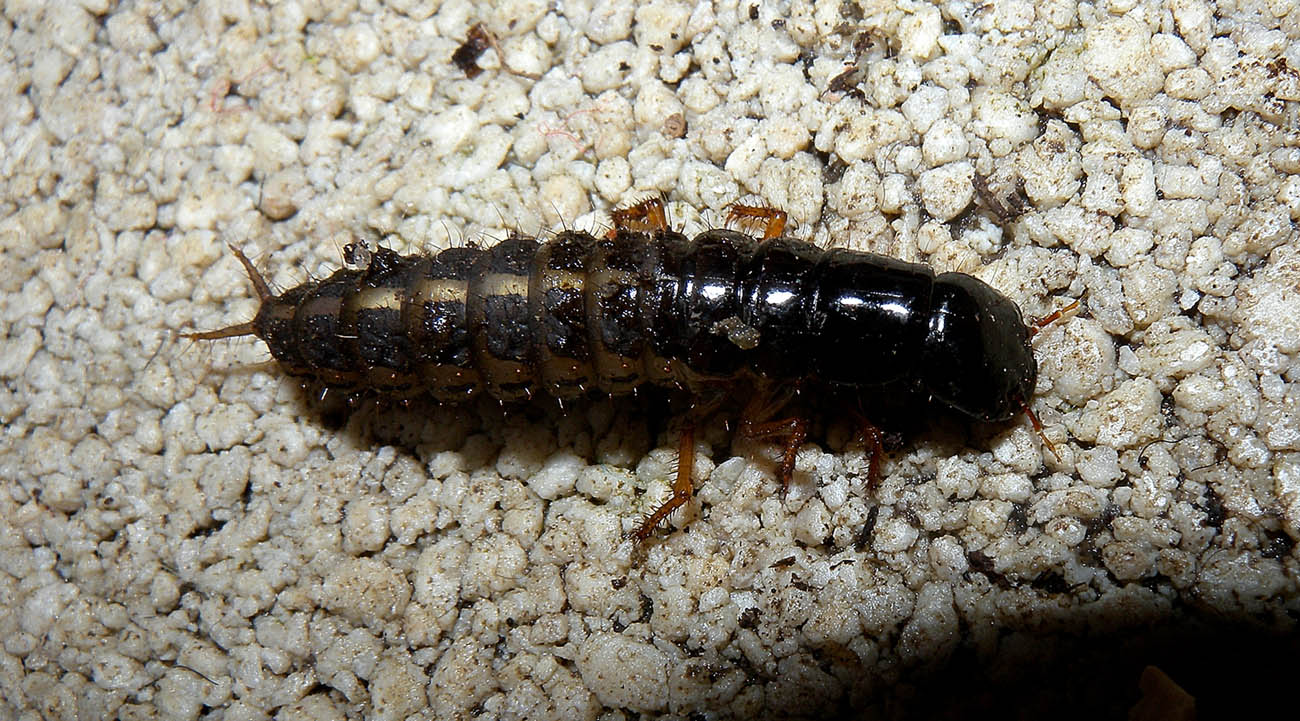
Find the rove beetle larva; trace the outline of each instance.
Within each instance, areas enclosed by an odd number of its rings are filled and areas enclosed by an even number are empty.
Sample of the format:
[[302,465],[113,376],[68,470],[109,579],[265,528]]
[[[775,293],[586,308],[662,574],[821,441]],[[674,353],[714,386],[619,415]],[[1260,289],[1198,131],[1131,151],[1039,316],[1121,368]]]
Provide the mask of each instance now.
[[[735,205],[727,220],[763,223],[762,238],[725,228],[707,230],[690,239],[670,228],[662,200],[654,198],[613,213],[613,228],[603,237],[569,229],[546,241],[515,235],[490,248],[458,247],[429,256],[402,256],[383,247],[371,253],[365,267],[342,270],[275,295],[245,254],[234,248],[262,302],[254,320],[222,329],[186,334],[191,340],[253,335],[263,340],[285,372],[352,395],[371,392],[406,399],[427,392],[441,402],[463,401],[481,391],[503,401],[524,400],[541,391],[562,400],[594,393],[627,394],[646,384],[684,389],[700,400],[746,387],[758,390],[739,428],[743,437],[785,440],[779,475],[784,490],[807,432],[804,418],[770,419],[775,388],[807,387],[854,400],[881,425],[922,421],[937,408],[982,421],[1006,421],[1026,412],[1041,435],[1041,427],[1026,405],[1035,387],[1037,367],[1029,338],[1064,311],[1027,326],[1014,302],[973,276],[952,272],[937,275],[927,266],[845,249],[828,250],[784,236],[786,213],[771,208]],[[695,418],[687,418],[680,436],[678,469],[671,494],[629,534],[641,541],[691,496]],[[880,449],[880,431],[863,419],[873,481]]]

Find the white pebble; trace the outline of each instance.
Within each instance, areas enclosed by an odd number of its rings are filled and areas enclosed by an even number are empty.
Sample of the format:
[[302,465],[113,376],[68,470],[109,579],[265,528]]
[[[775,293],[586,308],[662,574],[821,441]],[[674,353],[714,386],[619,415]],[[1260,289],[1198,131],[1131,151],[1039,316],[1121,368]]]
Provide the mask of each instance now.
[[1113,391],[1100,399],[1098,404],[1089,404],[1076,428],[1076,435],[1085,441],[1122,449],[1136,447],[1159,437],[1161,426],[1160,406],[1161,398],[1160,392],[1153,382],[1145,378],[1137,378],[1125,382]]
[[370,25],[363,23],[359,23],[351,26],[345,30],[339,40],[342,51],[339,56],[340,61],[346,70],[352,73],[356,73],[362,71],[379,56],[382,47],[378,36]]
[[918,134],[925,134],[933,123],[944,116],[949,107],[948,92],[942,88],[929,84],[925,84],[912,93],[901,105],[901,110]]
[[1010,94],[996,91],[982,90],[973,94],[971,99],[973,107],[973,126],[980,135],[990,140],[1004,140],[1008,145],[1008,151],[1034,139],[1038,136],[1038,120],[1035,114],[1022,99]]
[[578,650],[576,664],[584,682],[604,705],[640,712],[662,711],[669,700],[663,690],[667,682],[668,658],[654,646],[620,634],[599,631],[587,637]]
[[1113,266],[1117,268],[1125,267],[1134,263],[1148,253],[1154,245],[1154,235],[1150,230],[1128,227],[1119,229],[1110,236],[1110,247],[1105,254],[1106,260]]
[[960,126],[955,122],[945,117],[935,122],[925,135],[922,146],[922,151],[927,165],[933,167],[956,161],[966,157],[968,143]]
[[1300,458],[1294,453],[1278,455],[1273,469],[1274,485],[1274,494],[1278,498],[1288,534],[1293,538],[1300,536]]
[[1113,97],[1124,107],[1131,107],[1150,98],[1163,88],[1164,78],[1159,64],[1152,55],[1150,30],[1144,22],[1126,16],[1108,20],[1089,27],[1085,34],[1084,64],[1090,75],[1107,94]]
[[1153,571],[1156,556],[1155,549],[1145,542],[1135,541],[1113,541],[1102,548],[1102,560],[1105,565],[1119,580],[1130,581],[1139,579]]
[[880,524],[876,531],[873,546],[877,550],[883,552],[898,552],[910,548],[916,541],[919,535],[919,531],[904,519],[895,517]]
[[634,6],[630,4],[608,3],[598,3],[593,6],[587,16],[583,31],[596,45],[606,46],[627,38],[631,31]]
[[374,497],[364,497],[349,501],[345,510],[342,532],[345,551],[350,553],[373,552],[382,550],[389,536],[389,519],[387,506],[380,504]]
[[1012,507],[1010,502],[995,500],[977,500],[971,502],[967,507],[967,524],[973,530],[980,533],[989,538],[996,538],[1002,535],[1006,527]]
[[256,167],[260,170],[268,173],[297,161],[299,149],[299,145],[275,126],[259,122],[248,132],[247,143],[254,153]]
[[964,161],[947,165],[924,172],[920,177],[918,183],[923,204],[930,215],[941,221],[951,220],[967,208],[973,199],[974,191],[973,183],[974,169],[970,163]]
[[334,565],[320,586],[321,602],[324,607],[347,618],[355,623],[371,626],[380,624],[384,621],[400,616],[411,596],[411,588],[402,574],[395,568],[376,558],[355,558],[342,561]]
[[428,145],[432,157],[439,158],[457,150],[478,128],[478,121],[472,110],[463,106],[457,106],[453,108],[426,119],[419,123],[418,130],[413,128],[412,133],[423,139]]
[[1168,122],[1165,111],[1158,105],[1147,105],[1135,109],[1130,114],[1127,125],[1129,134],[1135,146],[1144,149],[1152,149],[1159,145],[1164,136]]
[[1293,245],[1284,245],[1277,248],[1271,253],[1267,264],[1241,283],[1238,309],[1233,318],[1246,339],[1258,339],[1284,353],[1293,354],[1300,350],[1300,313],[1295,312],[1300,306],[1300,249]]
[[911,13],[904,15],[898,26],[898,33],[903,53],[918,61],[928,59],[936,50],[939,37],[942,33],[942,18],[937,7],[926,5],[915,5]]
[[959,579],[969,568],[969,561],[964,548],[959,540],[951,535],[945,535],[934,540],[929,546],[929,561],[936,572],[940,577],[950,581]]

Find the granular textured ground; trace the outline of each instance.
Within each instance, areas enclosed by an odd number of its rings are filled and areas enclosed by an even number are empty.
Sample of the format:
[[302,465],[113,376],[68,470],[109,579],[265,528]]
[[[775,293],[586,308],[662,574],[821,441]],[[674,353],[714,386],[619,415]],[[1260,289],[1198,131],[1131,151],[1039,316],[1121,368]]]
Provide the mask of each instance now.
[[[0,12],[0,717],[12,718],[341,719],[570,719],[910,717],[980,710],[1027,717],[1122,714],[1138,700],[1141,667],[1155,664],[1207,710],[1283,694],[1286,682],[1264,652],[1296,655],[1300,511],[1300,9],[1290,2],[896,2],[892,0],[612,4],[512,0],[491,8],[438,0],[17,2]],[[622,535],[669,490],[677,435],[633,402],[501,410],[492,404],[364,411],[341,428],[330,426],[252,338],[192,344],[176,334],[247,321],[257,301],[228,243],[247,251],[278,289],[332,272],[346,242],[379,241],[404,253],[608,223],[609,210],[658,193],[687,234],[717,225],[735,200],[787,209],[798,237],[976,274],[1040,317],[1077,298],[1082,312],[1036,338],[1041,380],[1033,402],[1060,457],[1049,454],[1026,422],[979,430],[940,426],[889,453],[878,488],[868,489],[864,453],[837,422],[800,453],[790,494],[777,493],[774,446],[734,439],[721,422],[699,430],[695,497],[658,536],[637,547]],[[478,21],[498,40],[471,79],[450,58]]]

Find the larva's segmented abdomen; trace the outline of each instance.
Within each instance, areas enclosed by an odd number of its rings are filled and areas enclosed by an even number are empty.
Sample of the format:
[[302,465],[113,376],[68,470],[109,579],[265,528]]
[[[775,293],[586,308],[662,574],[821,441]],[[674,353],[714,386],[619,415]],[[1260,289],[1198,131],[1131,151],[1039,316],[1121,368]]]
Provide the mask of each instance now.
[[684,386],[747,377],[788,380],[810,377],[841,386],[887,385],[915,370],[911,362],[924,339],[934,276],[928,268],[852,251],[826,251],[786,237],[760,241],[737,231],[712,229],[691,240],[673,231],[644,232],[621,229],[605,238],[568,230],[543,243],[528,237],[512,237],[489,249],[454,248],[431,257],[403,256],[382,248],[372,253],[365,268],[340,270],[328,278],[266,299],[253,326],[287,370],[337,388],[410,395],[427,390],[444,402],[462,400],[482,391],[504,401],[544,392],[564,400],[596,390],[615,395],[647,383]]

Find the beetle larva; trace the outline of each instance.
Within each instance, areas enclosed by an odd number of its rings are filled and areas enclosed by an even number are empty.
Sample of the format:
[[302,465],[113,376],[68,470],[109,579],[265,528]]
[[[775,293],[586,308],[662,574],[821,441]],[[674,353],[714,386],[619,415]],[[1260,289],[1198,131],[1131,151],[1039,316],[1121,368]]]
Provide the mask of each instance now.
[[[526,399],[541,391],[563,400],[591,393],[626,394],[646,384],[682,388],[699,397],[739,386],[768,389],[798,383],[857,399],[873,414],[917,416],[939,407],[981,421],[1006,421],[1026,411],[1038,370],[1029,339],[1043,323],[1027,327],[1016,304],[980,280],[962,273],[936,274],[927,266],[845,249],[824,249],[784,236],[785,214],[768,208],[733,206],[730,218],[764,221],[763,238],[730,229],[710,229],[691,239],[669,228],[662,201],[654,199],[614,213],[614,228],[604,238],[569,229],[546,241],[516,235],[490,248],[452,248],[430,256],[403,256],[381,247],[359,269],[343,269],[275,296],[245,255],[236,250],[263,303],[251,322],[188,336],[197,340],[252,335],[265,341],[276,360],[290,374],[321,383],[326,389],[409,397],[426,392],[442,402],[462,401],[482,392],[504,401]],[[672,495],[631,534],[641,540],[690,497],[694,423],[688,420],[681,435],[679,468]],[[807,434],[802,418],[742,423],[746,436],[787,440],[780,471],[783,487],[790,482],[796,452]],[[878,451],[880,435],[865,421],[866,440]]]

